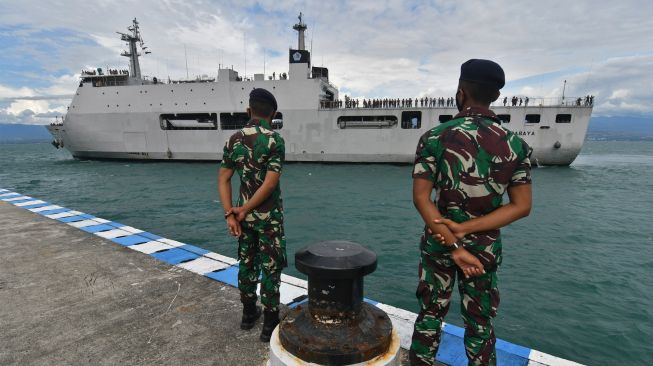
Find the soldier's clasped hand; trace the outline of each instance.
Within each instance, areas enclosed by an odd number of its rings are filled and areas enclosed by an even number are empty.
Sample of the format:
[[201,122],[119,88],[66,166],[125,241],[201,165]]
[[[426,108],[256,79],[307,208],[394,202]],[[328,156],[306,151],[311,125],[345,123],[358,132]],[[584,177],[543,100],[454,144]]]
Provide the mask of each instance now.
[[242,233],[240,223],[236,218],[232,211],[230,210],[225,214],[226,218],[227,228],[229,232],[229,234],[235,237],[240,237],[241,233]]

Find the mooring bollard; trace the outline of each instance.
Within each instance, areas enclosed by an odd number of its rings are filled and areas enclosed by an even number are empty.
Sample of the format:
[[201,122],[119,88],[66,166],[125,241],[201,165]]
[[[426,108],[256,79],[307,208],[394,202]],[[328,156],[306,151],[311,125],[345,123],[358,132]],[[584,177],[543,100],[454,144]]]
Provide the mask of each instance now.
[[270,366],[303,364],[307,363],[327,365],[351,365],[365,362],[365,365],[399,365],[399,339],[387,314],[378,308],[363,301],[363,277],[376,269],[377,263],[376,254],[358,244],[345,241],[326,241],[306,247],[295,253],[295,264],[298,270],[308,276],[308,306],[298,306],[287,314],[275,331],[271,339]]

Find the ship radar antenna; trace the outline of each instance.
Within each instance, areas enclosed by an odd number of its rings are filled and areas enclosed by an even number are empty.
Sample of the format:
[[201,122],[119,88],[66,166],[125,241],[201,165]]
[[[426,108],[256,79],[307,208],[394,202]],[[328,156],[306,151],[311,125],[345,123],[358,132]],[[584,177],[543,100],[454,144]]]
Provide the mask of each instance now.
[[298,33],[298,50],[305,50],[305,37],[304,33],[307,29],[307,25],[302,20],[303,15],[300,11],[299,17],[298,15],[299,22],[293,26],[293,29],[297,31]]
[[129,51],[122,51],[121,56],[130,57],[130,75],[132,78],[141,79],[141,73],[139,59],[140,54],[137,47],[137,43],[145,54],[150,54],[151,52],[145,44],[142,38],[140,31],[139,23],[136,18],[134,18],[131,26],[127,28],[131,33],[115,32],[121,35],[121,40],[125,41],[129,47]]

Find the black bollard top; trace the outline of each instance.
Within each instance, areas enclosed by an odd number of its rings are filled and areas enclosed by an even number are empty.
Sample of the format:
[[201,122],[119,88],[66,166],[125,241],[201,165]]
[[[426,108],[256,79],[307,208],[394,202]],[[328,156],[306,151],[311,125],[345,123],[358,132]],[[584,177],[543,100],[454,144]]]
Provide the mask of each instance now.
[[295,264],[297,269],[308,276],[318,276],[322,278],[345,279],[362,277],[373,272],[377,266],[377,258],[375,253],[368,249],[356,243],[345,241],[325,241],[305,247],[297,251],[295,255]]

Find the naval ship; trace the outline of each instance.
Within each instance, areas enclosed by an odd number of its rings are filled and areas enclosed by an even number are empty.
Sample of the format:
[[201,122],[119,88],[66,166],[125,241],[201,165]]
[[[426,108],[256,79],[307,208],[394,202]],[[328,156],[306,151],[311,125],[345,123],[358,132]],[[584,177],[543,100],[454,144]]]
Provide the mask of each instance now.
[[[300,14],[298,23],[292,27],[298,34],[298,48],[289,50],[289,71],[278,76],[255,74],[250,78],[240,76],[236,70],[220,66],[216,78],[201,77],[195,80],[166,81],[142,76],[138,58],[149,52],[143,41],[138,22],[135,18],[127,33],[117,32],[129,48],[120,54],[129,58],[129,70],[82,70],[79,86],[63,119],[47,127],[54,138],[53,145],[68,149],[75,158],[86,159],[187,160],[221,160],[224,142],[248,121],[246,110],[250,91],[255,88],[265,88],[274,94],[278,102],[279,110],[271,125],[286,139],[286,161],[313,162],[391,163],[412,163],[418,138],[430,129],[451,119],[458,113],[454,104],[426,103],[353,103],[349,98],[343,103],[336,86],[330,82],[328,68],[311,66],[311,55],[305,46],[305,32],[307,28]],[[570,165],[579,154],[585,138],[592,110],[592,103],[581,103],[581,98],[563,98],[554,99],[531,98],[525,105],[505,105],[502,98],[492,108],[502,121],[502,125],[522,137],[533,149],[532,161],[537,165]]]

